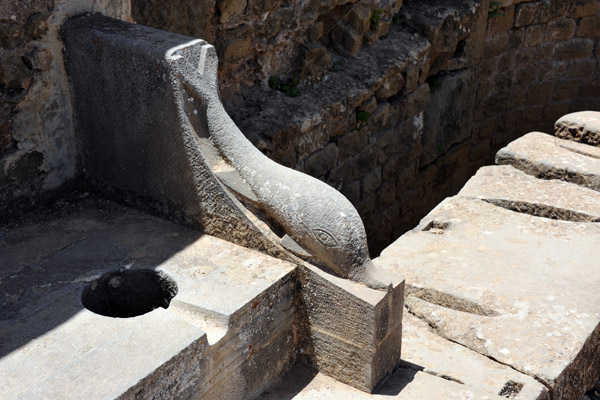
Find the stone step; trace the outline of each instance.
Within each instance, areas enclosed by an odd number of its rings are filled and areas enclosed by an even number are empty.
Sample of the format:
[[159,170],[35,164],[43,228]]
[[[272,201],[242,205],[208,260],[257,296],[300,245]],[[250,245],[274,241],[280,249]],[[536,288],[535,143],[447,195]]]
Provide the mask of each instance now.
[[600,220],[600,194],[590,189],[562,181],[537,179],[511,166],[505,165],[501,166],[491,166],[480,168],[476,174],[468,181],[458,195],[468,197],[483,199],[493,204],[512,210],[543,217],[580,222]]
[[556,121],[555,126],[555,136],[564,139],[600,147],[600,112],[592,111],[583,111],[565,115]]
[[[416,228],[404,235],[382,252],[376,262],[382,269],[386,266],[405,276],[407,291],[405,315],[412,314],[427,323],[435,335],[460,345],[543,383],[552,393],[553,398],[578,399],[595,383],[600,370],[600,294],[597,289],[600,284],[600,264],[594,250],[600,242],[600,223],[558,221],[509,210],[479,199],[457,196],[445,200],[426,216]],[[441,366],[431,356],[420,365]]]
[[496,164],[511,165],[533,176],[543,179],[557,179],[566,181],[595,190],[600,192],[600,148],[579,143],[567,141],[539,132],[532,132],[516,140],[498,152],[496,156]]

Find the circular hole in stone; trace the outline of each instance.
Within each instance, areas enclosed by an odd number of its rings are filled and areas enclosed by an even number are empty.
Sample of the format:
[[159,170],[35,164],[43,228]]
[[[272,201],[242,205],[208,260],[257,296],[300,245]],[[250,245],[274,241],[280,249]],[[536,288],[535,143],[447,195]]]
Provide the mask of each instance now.
[[149,269],[132,269],[130,270],[120,270],[108,272],[88,284],[84,289],[82,295],[82,304],[89,310],[98,314],[111,317],[124,318],[135,317],[149,312],[159,307],[168,308],[171,300],[177,293],[177,285],[175,281],[163,272]]

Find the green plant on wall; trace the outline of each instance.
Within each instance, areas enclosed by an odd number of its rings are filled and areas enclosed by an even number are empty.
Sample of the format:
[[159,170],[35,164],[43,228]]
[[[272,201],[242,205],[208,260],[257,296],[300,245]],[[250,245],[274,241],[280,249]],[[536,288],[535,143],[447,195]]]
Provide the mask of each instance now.
[[501,1],[496,1],[494,0],[490,2],[488,14],[488,18],[492,18],[497,17],[504,16],[504,14],[502,11],[503,6]]
[[397,13],[393,15],[392,19],[392,23],[395,25],[404,25],[402,24],[406,23],[406,19],[398,13]]
[[289,97],[295,97],[300,95],[300,90],[298,87],[298,79],[294,78],[285,82],[280,81],[278,77],[275,75],[269,78],[268,84],[271,89],[277,90],[283,93]]
[[331,64],[330,71],[335,72],[336,72],[342,69],[344,62],[340,60],[341,61],[336,61]]
[[378,28],[381,17],[382,9],[374,9],[370,18],[370,26],[373,31],[377,30]]
[[370,117],[370,113],[369,112],[364,110],[358,109],[356,115],[356,124],[357,122],[356,128],[357,130],[361,130],[367,123]]

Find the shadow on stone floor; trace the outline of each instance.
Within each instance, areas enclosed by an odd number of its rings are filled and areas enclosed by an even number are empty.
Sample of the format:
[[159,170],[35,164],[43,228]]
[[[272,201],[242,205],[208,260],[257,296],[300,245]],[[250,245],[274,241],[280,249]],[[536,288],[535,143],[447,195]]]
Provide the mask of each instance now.
[[87,284],[107,271],[143,268],[153,269],[201,237],[202,233],[131,209],[84,192],[78,196],[61,200],[52,205],[39,208],[17,218],[3,223],[0,228],[0,357],[4,357],[56,328],[84,309],[81,300],[81,293]]

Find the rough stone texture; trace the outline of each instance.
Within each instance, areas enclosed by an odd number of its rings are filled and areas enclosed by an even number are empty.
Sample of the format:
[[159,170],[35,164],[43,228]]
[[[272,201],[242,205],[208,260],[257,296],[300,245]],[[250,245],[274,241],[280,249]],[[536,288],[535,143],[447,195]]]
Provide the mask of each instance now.
[[[488,2],[424,0],[381,2],[377,1],[344,4],[318,1],[282,3],[278,1],[187,1],[166,4],[155,0],[132,0],[131,12],[137,22],[204,39],[215,45],[221,58],[219,81],[227,109],[243,131],[270,158],[301,171],[306,171],[308,159],[319,160],[318,167],[309,171],[329,184],[341,190],[359,210],[365,222],[371,250],[375,254],[417,221],[443,198],[454,193],[479,166],[491,161],[491,155],[506,143],[531,130],[550,131],[548,122],[574,110],[600,109],[597,63],[600,46],[594,29],[600,9],[596,0],[504,1],[498,14],[488,14]],[[98,11],[123,19],[129,18],[129,2],[87,1],[58,5],[48,13],[52,18],[46,37],[43,18],[48,4],[31,0],[32,8],[21,7],[13,21],[7,11],[2,45],[12,51],[1,65],[6,66],[8,83],[21,85],[5,93],[0,124],[0,145],[5,169],[0,168],[0,191],[8,212],[76,175],[75,161],[77,154],[71,126],[68,96],[50,97],[56,90],[33,91],[47,81],[63,91],[66,86],[56,30],[67,12]],[[280,82],[292,84],[298,78],[299,97],[288,98],[282,92],[267,88],[270,76],[278,76]],[[430,94],[433,100],[442,98],[445,125],[451,128],[440,143],[422,138],[440,137],[435,109],[440,109],[439,99],[429,108]],[[371,113],[367,121],[356,120],[360,110]],[[380,201],[395,192],[396,202]],[[335,163],[331,144],[337,145],[338,156]],[[54,76],[46,79],[46,64]],[[41,47],[29,55],[30,45]],[[52,42],[51,53],[43,45]],[[385,137],[380,148],[374,143]]]
[[[3,378],[0,396],[5,399],[67,398],[153,398],[157,399],[188,398],[231,399],[252,398],[274,383],[295,359],[294,327],[295,319],[294,292],[295,288],[294,265],[109,202],[82,194],[79,200],[58,202],[53,209],[36,211],[23,220],[4,225],[0,231],[0,246],[6,250],[0,253],[0,285],[3,295],[0,316],[1,345],[0,374]],[[131,271],[146,268],[162,271],[176,281],[178,292],[167,309],[159,308],[146,314],[131,318],[113,318],[101,316],[83,308],[80,301],[82,289],[102,273],[122,269]]]
[[600,149],[590,146],[560,139],[538,132],[532,132],[513,142],[496,154],[496,160],[498,164],[508,164],[538,178],[547,179],[562,179],[600,192]]
[[600,232],[597,224],[585,222],[555,221],[505,209],[479,199],[456,197],[444,201],[424,219],[421,224],[386,249],[378,259],[387,265],[398,264],[395,270],[406,276],[408,298],[406,302],[409,312],[427,323],[434,333],[543,382],[552,391],[552,398],[579,399],[600,373],[600,329],[599,298],[596,289],[599,264],[590,250],[598,243]]
[[128,20],[130,15],[130,1],[101,0],[57,1],[45,0],[5,0],[0,8],[0,124],[0,215],[5,216],[18,209],[30,207],[44,197],[52,196],[53,192],[65,190],[60,186],[72,181],[77,175],[76,161],[77,149],[71,116],[70,95],[63,62],[62,47],[58,32],[63,21],[70,16],[89,11],[98,12],[116,18]]
[[302,286],[301,297],[309,325],[306,335],[304,352],[310,357],[309,362],[321,372],[351,386],[369,392],[397,366],[400,361],[404,288],[404,281],[399,277],[388,277],[392,282],[391,288],[386,292],[372,290],[358,284],[334,277],[313,267],[302,267],[299,271],[299,280]]
[[555,124],[555,136],[562,139],[567,139],[586,144],[600,147],[600,112],[585,111],[583,112],[572,113],[559,118]]
[[543,180],[537,179],[518,169],[507,165],[503,166],[484,167],[478,170],[477,174],[471,178],[459,193],[460,196],[478,198],[507,209],[553,219],[581,222],[600,222],[600,203],[598,203],[598,193],[588,188],[576,186],[570,183],[554,180]]

